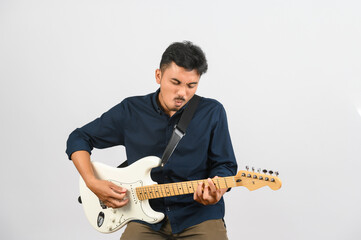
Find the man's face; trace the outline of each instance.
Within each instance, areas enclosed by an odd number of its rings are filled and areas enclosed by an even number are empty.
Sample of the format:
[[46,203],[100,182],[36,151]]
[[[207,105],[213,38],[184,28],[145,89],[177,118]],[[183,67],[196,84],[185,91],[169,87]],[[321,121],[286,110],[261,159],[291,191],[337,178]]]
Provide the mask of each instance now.
[[200,76],[196,70],[188,71],[182,67],[177,66],[173,61],[169,66],[162,71],[159,69],[157,69],[155,74],[157,83],[160,84],[160,91],[158,99],[165,113],[171,116],[174,114],[188,102],[194,95],[197,89]]

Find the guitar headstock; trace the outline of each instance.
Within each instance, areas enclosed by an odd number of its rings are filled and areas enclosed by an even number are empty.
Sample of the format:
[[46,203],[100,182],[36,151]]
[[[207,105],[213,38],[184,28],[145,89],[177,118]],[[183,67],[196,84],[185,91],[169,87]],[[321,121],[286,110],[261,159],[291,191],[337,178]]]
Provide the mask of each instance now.
[[252,191],[265,186],[269,186],[272,190],[277,190],[281,188],[282,184],[281,180],[278,178],[278,174],[276,171],[276,175],[271,175],[274,173],[270,170],[268,175],[266,170],[262,171],[265,173],[261,173],[261,171],[255,172],[253,167],[253,171],[243,170],[239,171],[235,177],[236,185],[237,186],[243,186],[247,188],[251,191]]

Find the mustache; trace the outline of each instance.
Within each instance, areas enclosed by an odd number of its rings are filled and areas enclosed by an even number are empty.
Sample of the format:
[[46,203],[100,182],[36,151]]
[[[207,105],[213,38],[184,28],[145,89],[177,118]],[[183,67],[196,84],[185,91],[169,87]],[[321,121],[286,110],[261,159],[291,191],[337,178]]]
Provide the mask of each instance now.
[[178,97],[173,100],[179,100],[184,101],[186,100],[182,97]]

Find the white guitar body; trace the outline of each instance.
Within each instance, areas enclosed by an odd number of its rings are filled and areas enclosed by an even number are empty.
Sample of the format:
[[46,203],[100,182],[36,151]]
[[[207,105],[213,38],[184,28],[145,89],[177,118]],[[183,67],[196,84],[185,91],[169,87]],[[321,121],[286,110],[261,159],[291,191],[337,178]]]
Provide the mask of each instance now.
[[[114,168],[101,163],[92,162],[96,177],[100,179],[110,181],[117,185],[127,189],[128,204],[120,208],[107,208],[98,198],[86,185],[82,178],[80,178],[80,193],[84,211],[91,225],[97,230],[103,233],[109,233],[117,231],[130,221],[135,220],[141,220],[152,224],[160,222],[164,217],[163,213],[154,211],[150,206],[148,199],[176,196],[176,195],[193,194],[201,182],[205,187],[208,183],[207,179],[196,180],[163,184],[158,184],[152,181],[150,175],[151,169],[159,166],[161,161],[159,157],[150,156],[139,160],[125,168]],[[227,189],[233,187],[243,186],[252,191],[265,186],[269,186],[273,190],[277,190],[281,188],[282,184],[278,177],[269,174],[251,171],[240,171],[234,176],[213,178],[213,183],[219,189]]]
[[125,168],[114,168],[101,163],[93,162],[93,166],[96,177],[103,180],[107,180],[127,189],[127,196],[129,200],[128,204],[123,207],[114,209],[112,208],[108,208],[100,202],[99,198],[88,188],[82,178],[80,176],[80,194],[84,210],[87,218],[92,226],[99,231],[103,233],[110,233],[118,230],[132,220],[141,220],[152,224],[160,222],[164,217],[163,213],[154,211],[151,207],[148,200],[139,200],[136,193],[136,187],[138,187],[155,184],[150,177],[150,172],[152,168],[160,166],[161,158],[150,156],[139,160]]

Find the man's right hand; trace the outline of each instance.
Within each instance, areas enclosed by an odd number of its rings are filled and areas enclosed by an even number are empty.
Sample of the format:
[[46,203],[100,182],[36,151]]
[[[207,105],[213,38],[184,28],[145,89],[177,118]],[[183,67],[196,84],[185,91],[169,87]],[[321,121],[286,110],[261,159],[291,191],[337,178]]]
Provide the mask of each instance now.
[[107,207],[116,208],[122,207],[127,204],[129,200],[126,197],[127,189],[121,187],[109,181],[97,179],[94,174],[90,159],[90,154],[86,151],[75,151],[71,156],[71,158],[78,171],[82,177],[85,182],[87,186]]
[[93,193],[97,195],[100,200],[108,207],[113,208],[119,208],[124,206],[130,201],[127,197],[127,189],[126,189],[115,184],[109,181],[96,179],[92,179],[94,180],[89,181],[87,185],[87,186]]

